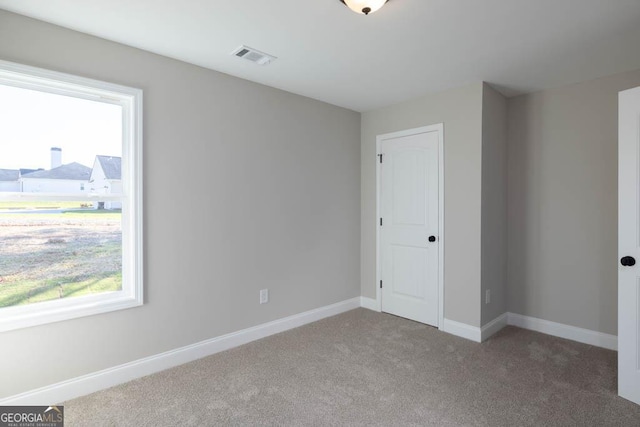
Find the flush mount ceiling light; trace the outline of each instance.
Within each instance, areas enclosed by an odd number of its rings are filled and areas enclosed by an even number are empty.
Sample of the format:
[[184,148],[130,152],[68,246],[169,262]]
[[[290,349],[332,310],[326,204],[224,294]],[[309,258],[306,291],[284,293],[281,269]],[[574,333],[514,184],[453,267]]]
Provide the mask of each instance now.
[[388,2],[388,0],[339,0],[353,11],[357,13],[367,15],[374,12],[378,10]]

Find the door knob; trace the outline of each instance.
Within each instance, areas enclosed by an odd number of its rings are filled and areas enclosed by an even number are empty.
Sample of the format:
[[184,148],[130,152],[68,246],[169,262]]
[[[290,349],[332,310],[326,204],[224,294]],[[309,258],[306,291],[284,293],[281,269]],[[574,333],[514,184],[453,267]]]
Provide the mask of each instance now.
[[429,236],[428,241],[430,242],[434,242],[436,241],[436,237],[432,235],[433,236]]
[[634,257],[628,256],[626,256],[622,258],[621,261],[622,266],[630,267],[635,265],[636,263],[636,261]]

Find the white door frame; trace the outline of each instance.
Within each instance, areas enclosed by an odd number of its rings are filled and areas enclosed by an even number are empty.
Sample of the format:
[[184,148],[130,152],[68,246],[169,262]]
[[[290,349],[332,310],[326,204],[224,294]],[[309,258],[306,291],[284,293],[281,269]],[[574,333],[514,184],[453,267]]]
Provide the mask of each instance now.
[[380,241],[380,231],[379,220],[381,212],[380,181],[380,160],[378,156],[381,152],[381,145],[383,141],[402,137],[431,132],[438,132],[438,201],[439,205],[438,220],[438,304],[439,311],[438,316],[438,328],[443,330],[444,324],[444,211],[444,123],[438,123],[433,125],[380,135],[377,136],[376,147],[376,258],[376,310],[382,312],[381,301],[381,290],[379,285],[381,278]]

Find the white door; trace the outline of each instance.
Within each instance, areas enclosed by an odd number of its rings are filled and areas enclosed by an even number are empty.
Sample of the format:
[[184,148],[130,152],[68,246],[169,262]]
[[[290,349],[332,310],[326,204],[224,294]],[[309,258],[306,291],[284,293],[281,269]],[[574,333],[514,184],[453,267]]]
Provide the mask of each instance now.
[[435,326],[439,326],[439,293],[438,268],[440,237],[439,232],[439,149],[442,126],[418,129],[415,134],[410,131],[379,137],[379,152],[382,156],[379,171],[380,257],[379,262],[381,282],[381,305],[382,311]]
[[618,243],[619,247],[618,304],[618,379],[619,395],[640,405],[640,265],[635,261],[640,261],[640,92],[640,88],[620,92],[619,98],[619,228]]

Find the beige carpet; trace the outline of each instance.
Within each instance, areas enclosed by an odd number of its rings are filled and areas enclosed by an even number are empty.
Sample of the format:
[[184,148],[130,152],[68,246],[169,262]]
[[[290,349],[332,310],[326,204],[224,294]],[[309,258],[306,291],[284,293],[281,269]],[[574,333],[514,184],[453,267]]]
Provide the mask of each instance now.
[[68,426],[100,426],[329,425],[542,426],[640,426],[640,407],[616,396],[616,352],[606,350],[508,326],[484,344],[477,344],[440,332],[433,328],[389,315],[358,309],[353,311],[268,338],[219,354],[66,403],[65,413]]

